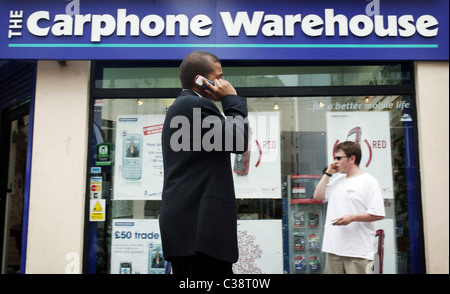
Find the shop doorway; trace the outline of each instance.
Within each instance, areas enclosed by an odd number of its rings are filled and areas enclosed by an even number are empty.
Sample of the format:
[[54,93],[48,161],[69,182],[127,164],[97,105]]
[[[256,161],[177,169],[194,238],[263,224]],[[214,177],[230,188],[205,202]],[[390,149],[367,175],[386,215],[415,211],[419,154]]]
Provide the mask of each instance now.
[[29,110],[29,99],[17,105],[7,108],[1,112],[0,131],[0,240],[0,265],[2,274],[16,274],[20,273],[21,267],[22,243],[22,235],[24,215],[25,184],[27,160],[27,151],[30,119]]

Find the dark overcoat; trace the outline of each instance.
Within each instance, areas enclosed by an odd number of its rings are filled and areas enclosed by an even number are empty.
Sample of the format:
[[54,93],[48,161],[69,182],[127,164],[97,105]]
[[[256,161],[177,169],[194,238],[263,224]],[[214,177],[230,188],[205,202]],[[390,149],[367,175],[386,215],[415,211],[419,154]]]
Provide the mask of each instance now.
[[162,195],[162,205],[160,217],[160,226],[164,258],[169,261],[174,257],[191,256],[199,252],[223,261],[234,263],[238,260],[237,227],[237,211],[231,164],[230,153],[244,153],[248,146],[247,99],[234,95],[226,95],[221,102],[225,118],[211,100],[201,97],[191,90],[183,90],[181,94],[168,109],[162,132],[162,147],[164,166],[164,185]]

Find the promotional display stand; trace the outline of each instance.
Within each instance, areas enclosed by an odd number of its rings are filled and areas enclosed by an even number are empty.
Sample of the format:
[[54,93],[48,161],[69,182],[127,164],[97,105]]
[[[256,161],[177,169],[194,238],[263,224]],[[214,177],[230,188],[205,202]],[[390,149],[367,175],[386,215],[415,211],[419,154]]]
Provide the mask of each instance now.
[[325,210],[322,202],[312,199],[315,187],[320,179],[319,175],[292,175],[288,177],[288,210],[288,222],[289,238],[288,242],[289,250],[289,254],[288,258],[289,264],[288,271],[292,274],[319,274],[323,272],[325,260],[325,255],[321,250],[325,217]]

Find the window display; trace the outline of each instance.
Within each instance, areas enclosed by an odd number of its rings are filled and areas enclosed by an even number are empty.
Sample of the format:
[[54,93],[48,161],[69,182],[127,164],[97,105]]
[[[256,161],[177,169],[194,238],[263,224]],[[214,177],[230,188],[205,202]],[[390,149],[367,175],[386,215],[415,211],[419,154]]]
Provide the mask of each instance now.
[[[238,227],[240,260],[234,267],[235,273],[267,273],[312,274],[322,273],[325,265],[325,256],[321,250],[326,204],[312,199],[315,186],[322,176],[323,170],[333,158],[332,149],[340,141],[350,140],[360,143],[363,153],[361,167],[375,176],[381,183],[385,200],[386,218],[375,225],[384,232],[384,258],[378,262],[384,273],[410,273],[410,237],[407,224],[409,220],[408,197],[411,197],[405,183],[411,175],[406,173],[405,153],[415,145],[410,133],[413,119],[412,98],[406,95],[362,95],[302,97],[299,92],[299,96],[247,97],[251,132],[249,149],[245,154],[231,157],[238,209]],[[174,98],[144,98],[136,97],[95,99],[92,123],[92,152],[89,199],[105,199],[105,221],[89,222],[89,270],[93,273],[124,273],[163,274],[168,272],[168,263],[163,260],[158,223],[164,169],[161,151],[161,128],[167,108],[173,103]],[[372,79],[391,85],[404,83],[409,73],[398,73],[398,65],[371,70]],[[128,79],[126,73],[116,68],[106,70],[103,86],[108,87],[121,81],[125,86],[136,76],[143,84],[146,78],[135,74]],[[298,68],[288,68],[285,73],[278,66],[275,77],[282,83],[293,83],[292,79],[305,80],[308,74]],[[231,80],[246,86],[254,81],[237,76],[237,68],[231,68]],[[104,159],[101,147],[108,148],[109,159]],[[247,68],[248,77],[256,76],[257,72]],[[170,79],[174,70],[167,70],[164,79]],[[340,75],[346,80],[353,76],[348,73]],[[369,76],[367,69],[358,78]],[[337,78],[340,74],[333,72],[329,77]],[[310,76],[316,80],[325,76]],[[261,75],[265,75],[266,68],[262,68]],[[117,82],[111,77],[120,77]]]

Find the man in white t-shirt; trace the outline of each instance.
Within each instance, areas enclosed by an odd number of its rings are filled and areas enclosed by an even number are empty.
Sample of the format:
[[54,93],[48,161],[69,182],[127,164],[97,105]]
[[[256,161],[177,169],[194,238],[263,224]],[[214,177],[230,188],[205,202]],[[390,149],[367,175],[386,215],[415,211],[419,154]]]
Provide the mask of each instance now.
[[[373,222],[383,219],[385,215],[384,202],[379,183],[374,177],[360,169],[361,151],[359,144],[351,141],[346,141],[337,145],[334,150],[335,155],[334,160],[329,166],[316,187],[314,194],[314,199],[327,202],[328,204],[322,250],[327,253],[325,273],[336,274],[352,273],[359,274],[367,273],[373,262],[375,254],[374,245],[376,232]],[[336,173],[336,178],[329,183],[330,178]]]

